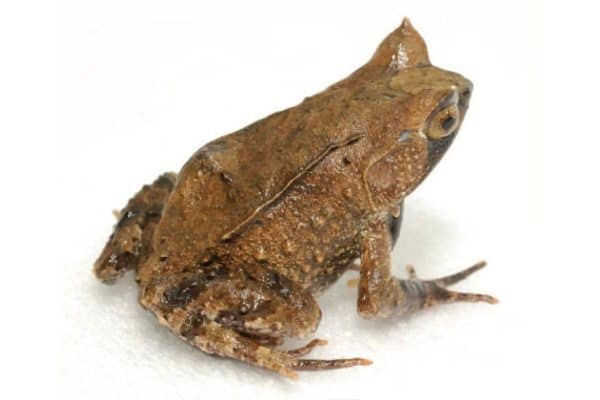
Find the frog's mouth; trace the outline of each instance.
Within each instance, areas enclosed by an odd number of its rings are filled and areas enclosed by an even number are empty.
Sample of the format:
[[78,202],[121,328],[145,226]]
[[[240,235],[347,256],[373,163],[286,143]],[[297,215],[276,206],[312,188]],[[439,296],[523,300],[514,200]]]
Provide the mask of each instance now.
[[456,136],[458,129],[456,129],[453,133],[443,138],[428,141],[428,173],[432,170],[442,157],[450,146]]

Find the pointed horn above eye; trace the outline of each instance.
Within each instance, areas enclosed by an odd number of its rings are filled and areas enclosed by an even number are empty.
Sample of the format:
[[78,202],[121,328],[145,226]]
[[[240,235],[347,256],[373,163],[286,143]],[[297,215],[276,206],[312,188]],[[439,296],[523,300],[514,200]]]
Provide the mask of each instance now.
[[394,31],[387,36],[379,46],[366,67],[371,68],[383,67],[395,71],[405,68],[413,67],[421,65],[430,65],[426,44],[421,36],[413,27],[408,18],[404,18],[402,24]]

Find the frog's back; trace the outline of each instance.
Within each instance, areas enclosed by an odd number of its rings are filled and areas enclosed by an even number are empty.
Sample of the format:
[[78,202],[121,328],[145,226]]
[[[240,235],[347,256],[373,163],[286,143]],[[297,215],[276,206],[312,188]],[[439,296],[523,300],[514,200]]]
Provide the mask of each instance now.
[[198,150],[184,166],[180,172],[173,192],[165,205],[160,223],[154,235],[154,248],[161,259],[161,273],[192,267],[209,258],[216,246],[236,235],[266,207],[277,199],[331,152],[366,135],[368,130],[382,121],[371,118],[371,113],[388,101],[397,101],[406,94],[400,90],[390,94],[389,80],[393,71],[389,69],[389,61],[393,50],[401,40],[423,40],[416,34],[401,27],[386,38],[370,61],[349,77],[296,106],[274,114],[236,132],[215,140]]
[[297,106],[270,116],[236,132],[218,139],[204,146],[195,153],[180,171],[175,188],[165,207],[161,221],[155,236],[155,248],[159,249],[163,258],[168,258],[167,265],[184,267],[197,264],[199,260],[209,257],[212,249],[220,243],[233,237],[263,209],[276,199],[329,153],[335,149],[359,138],[362,132],[358,107],[348,96],[348,90],[337,89],[306,100]]

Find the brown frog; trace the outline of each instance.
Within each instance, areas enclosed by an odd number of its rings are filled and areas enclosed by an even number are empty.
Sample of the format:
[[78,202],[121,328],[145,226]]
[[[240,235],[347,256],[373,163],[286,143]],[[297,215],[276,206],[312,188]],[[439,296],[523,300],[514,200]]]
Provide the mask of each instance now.
[[347,78],[291,108],[276,113],[201,147],[177,174],[167,173],[143,188],[126,205],[105,248],[95,264],[94,272],[102,282],[112,283],[128,269],[135,269],[142,306],[152,311],[163,324],[188,343],[208,353],[233,358],[295,378],[297,370],[336,368],[370,364],[369,360],[359,358],[320,360],[302,358],[314,347],[325,343],[317,338],[299,349],[276,350],[285,337],[303,338],[315,332],[322,315],[314,296],[336,281],[348,269],[359,270],[357,310],[361,317],[375,318],[406,314],[435,304],[462,301],[497,302],[492,296],[453,292],[445,288],[484,266],[484,262],[448,277],[421,281],[410,268],[408,280],[392,276],[390,254],[400,228],[403,200],[430,173],[454,139],[467,110],[473,84],[460,75],[431,66],[424,41],[407,19],[379,45],[371,60]]

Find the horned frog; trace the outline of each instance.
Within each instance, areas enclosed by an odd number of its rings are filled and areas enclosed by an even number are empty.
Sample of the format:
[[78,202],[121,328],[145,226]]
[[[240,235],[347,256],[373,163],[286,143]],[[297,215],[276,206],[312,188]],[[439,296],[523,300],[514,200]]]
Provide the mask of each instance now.
[[297,370],[315,370],[371,364],[369,360],[358,358],[319,360],[302,358],[324,340],[314,339],[304,346],[293,350],[277,350],[285,337],[304,338],[316,331],[322,314],[314,297],[350,269],[359,270],[357,310],[364,319],[406,314],[440,303],[463,301],[497,302],[492,296],[454,292],[445,288],[484,266],[484,262],[445,278],[421,281],[410,268],[408,279],[398,279],[391,274],[390,254],[401,224],[403,199],[432,171],[455,137],[467,110],[473,84],[460,75],[431,66],[424,41],[406,18],[401,25],[384,40],[367,63],[345,79],[289,109],[278,112],[204,146],[189,159],[178,174],[168,173],[142,188],[125,206],[109,240],[93,268],[100,281],[112,283],[128,269],[135,269],[141,305],[154,313],[160,322],[185,341],[207,353],[233,358],[294,378]]

